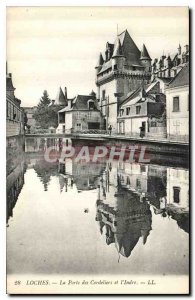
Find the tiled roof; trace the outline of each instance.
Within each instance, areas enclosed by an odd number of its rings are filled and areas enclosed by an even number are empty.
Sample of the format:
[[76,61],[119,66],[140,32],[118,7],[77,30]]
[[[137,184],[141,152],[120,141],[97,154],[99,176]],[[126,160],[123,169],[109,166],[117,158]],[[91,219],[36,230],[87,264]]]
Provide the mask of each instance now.
[[89,95],[77,95],[77,96],[74,101],[73,104],[73,110],[88,110],[88,100],[93,100],[94,102],[93,96]]
[[[94,99],[92,95],[77,95],[72,101],[72,106],[67,106],[59,111],[60,112],[71,111],[76,110],[80,111],[78,110],[88,110],[88,100],[92,100],[94,101]],[[93,110],[98,110],[95,102],[94,102],[95,104],[95,109]]]
[[189,63],[185,65],[173,79],[169,84],[167,88],[169,89],[170,88],[174,88],[183,86],[188,85],[189,85]]
[[99,73],[97,74],[100,74],[105,71],[111,68],[112,68],[112,61],[110,60],[106,62],[105,62],[102,67]]

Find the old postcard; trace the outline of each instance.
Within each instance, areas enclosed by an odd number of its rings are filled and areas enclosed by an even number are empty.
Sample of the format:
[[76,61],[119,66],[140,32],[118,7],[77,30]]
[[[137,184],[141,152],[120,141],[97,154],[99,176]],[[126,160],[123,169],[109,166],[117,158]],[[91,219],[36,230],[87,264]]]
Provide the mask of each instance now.
[[189,8],[183,7],[7,7],[6,107],[7,189],[7,294],[189,294],[189,116],[190,106],[189,83]]

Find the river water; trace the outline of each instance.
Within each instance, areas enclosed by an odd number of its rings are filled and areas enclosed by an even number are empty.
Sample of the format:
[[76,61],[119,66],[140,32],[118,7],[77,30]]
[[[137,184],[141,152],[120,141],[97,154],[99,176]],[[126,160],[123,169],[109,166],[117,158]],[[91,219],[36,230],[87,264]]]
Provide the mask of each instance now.
[[182,162],[172,163],[155,163],[145,164],[114,161],[110,162],[104,159],[95,163],[83,161],[77,164],[74,158],[52,163],[46,162],[43,156],[36,148],[29,145],[26,149],[27,153],[7,179],[7,274],[142,274],[177,275],[188,274],[189,254],[189,172]]

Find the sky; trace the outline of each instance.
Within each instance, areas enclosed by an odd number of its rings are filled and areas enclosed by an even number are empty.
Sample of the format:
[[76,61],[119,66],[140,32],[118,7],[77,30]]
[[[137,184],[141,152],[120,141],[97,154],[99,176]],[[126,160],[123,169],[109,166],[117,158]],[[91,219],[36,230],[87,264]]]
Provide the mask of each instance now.
[[97,63],[99,53],[105,51],[106,42],[114,43],[117,33],[117,23],[119,33],[127,29],[139,49],[145,44],[152,59],[163,54],[172,54],[176,53],[179,43],[183,46],[189,44],[188,35],[188,9],[185,7],[67,7],[7,7],[7,54],[8,72],[12,74],[16,97],[22,100],[22,106],[32,106],[37,105],[42,94],[43,90],[47,90],[51,99],[55,99],[59,87],[67,87],[68,97],[73,97],[78,94],[89,94],[93,88],[96,93],[95,76],[95,67]]

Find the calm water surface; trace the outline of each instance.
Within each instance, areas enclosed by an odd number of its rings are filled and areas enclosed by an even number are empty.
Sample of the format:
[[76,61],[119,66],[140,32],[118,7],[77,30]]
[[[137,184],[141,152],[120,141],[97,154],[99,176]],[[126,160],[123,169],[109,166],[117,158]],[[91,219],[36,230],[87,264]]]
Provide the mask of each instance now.
[[189,174],[187,169],[176,166],[150,164],[126,163],[102,161],[97,163],[75,163],[74,159],[51,164],[45,162],[43,156],[33,153],[26,155],[26,159],[20,163],[7,179],[7,268],[8,274],[22,273],[39,274],[85,274],[166,274],[188,274],[189,212]]

